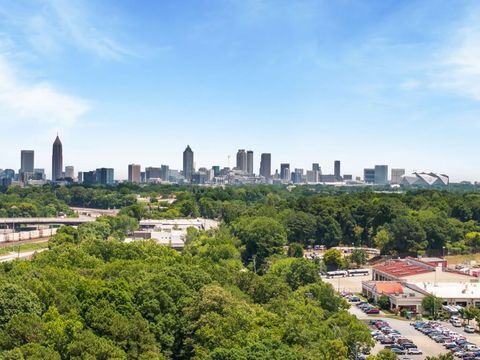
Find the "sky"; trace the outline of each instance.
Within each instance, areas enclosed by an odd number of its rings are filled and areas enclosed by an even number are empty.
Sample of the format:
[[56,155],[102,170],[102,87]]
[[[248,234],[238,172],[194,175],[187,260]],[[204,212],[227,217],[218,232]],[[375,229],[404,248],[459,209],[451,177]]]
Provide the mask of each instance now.
[[50,176],[52,144],[57,133],[63,141],[64,165],[74,165],[76,171],[86,171],[100,167],[114,167],[117,180],[127,178],[127,164],[138,163],[143,167],[169,164],[171,168],[181,168],[183,151],[188,143],[195,152],[195,167],[233,166],[237,149],[254,150],[257,170],[261,152],[271,152],[273,169],[287,161],[294,168],[310,169],[312,163],[320,163],[323,173],[333,173],[333,160],[342,160],[342,173],[363,176],[363,168],[383,164],[412,171],[430,171],[448,174],[453,181],[480,181],[479,153],[480,113],[480,2],[475,0],[296,0],[194,0],[174,1],[138,0],[0,0],[0,168],[20,168],[20,149],[35,149],[35,167],[44,168]]

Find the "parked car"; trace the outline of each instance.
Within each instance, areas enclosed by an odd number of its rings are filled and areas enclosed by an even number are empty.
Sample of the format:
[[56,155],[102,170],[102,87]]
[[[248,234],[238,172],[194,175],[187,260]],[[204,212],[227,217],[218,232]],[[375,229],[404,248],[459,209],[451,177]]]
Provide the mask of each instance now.
[[367,315],[368,314],[378,314],[380,313],[379,309],[375,308],[371,308],[365,311]]
[[452,320],[451,322],[452,326],[457,327],[461,327],[462,325],[461,321],[457,319],[458,320]]
[[464,331],[467,333],[473,333],[475,332],[475,328],[474,327],[470,325],[466,325],[464,328]]
[[406,354],[405,350],[404,350],[397,348],[392,348],[391,351],[397,355],[404,355]]
[[407,354],[412,355],[422,355],[422,351],[421,351],[416,348],[411,348],[407,350]]

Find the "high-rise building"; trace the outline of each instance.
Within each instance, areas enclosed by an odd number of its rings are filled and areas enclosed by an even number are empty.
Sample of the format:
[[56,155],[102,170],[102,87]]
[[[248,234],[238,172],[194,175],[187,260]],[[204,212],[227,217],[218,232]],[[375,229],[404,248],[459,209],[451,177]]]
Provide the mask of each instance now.
[[83,183],[83,172],[79,171],[77,174],[77,181],[79,184]]
[[295,169],[293,173],[292,171],[292,182],[296,184],[301,183],[303,182],[304,174],[304,169],[296,168]]
[[94,185],[96,182],[96,175],[95,171],[91,171],[87,172],[83,172],[83,184],[86,185]]
[[247,173],[251,175],[253,175],[254,171],[253,166],[253,155],[254,155],[253,151],[249,150],[248,152],[247,150]]
[[141,166],[137,164],[132,164],[128,165],[128,181],[132,183],[140,183],[141,181]]
[[46,180],[45,169],[37,168],[35,168],[31,177],[32,180]]
[[188,145],[184,152],[183,153],[183,175],[185,179],[187,182],[191,182],[193,173],[194,173],[194,154],[192,150],[189,145]]
[[169,166],[167,165],[161,165],[161,167],[160,178],[164,181],[168,181],[169,179],[169,171],[170,173]]
[[271,154],[269,153],[262,153],[261,155],[260,168],[260,176],[267,178],[267,179],[271,177]]
[[68,178],[73,180],[75,176],[74,167],[75,166],[66,166],[65,169],[65,178]]
[[[247,154],[245,150],[243,149],[239,149],[236,156],[236,166],[237,170],[239,170],[245,172],[247,171]],[[253,153],[252,155],[252,161],[253,159]]]
[[162,172],[160,167],[146,167],[145,170],[146,182],[147,182],[152,179],[161,179]]
[[335,160],[334,163],[334,173],[335,179],[336,181],[340,181],[342,180],[341,173],[341,162],[339,160]]
[[95,172],[96,182],[97,184],[108,185],[113,185],[114,183],[114,169],[112,168],[97,168]]
[[400,184],[401,182],[402,176],[405,175],[405,169],[393,168],[391,170],[391,184]]
[[214,165],[213,167],[212,165],[213,175],[214,177],[218,177],[220,174],[220,166],[216,165]]
[[388,166],[386,165],[375,165],[375,176],[374,180],[375,184],[381,185],[385,185],[388,184]]
[[58,180],[63,178],[63,147],[58,135],[57,136],[53,144],[52,159],[52,182],[56,182]]
[[290,181],[290,164],[286,163],[282,163],[281,165],[280,163],[280,178],[284,181]]
[[21,165],[20,172],[23,173],[33,173],[34,169],[34,151],[32,150],[21,150]]
[[315,183],[320,182],[322,173],[321,170],[321,168],[318,163],[313,163],[312,166],[312,171],[311,180],[308,182],[313,182]]
[[365,168],[364,171],[364,182],[367,183],[371,184],[375,183],[375,169],[373,168]]

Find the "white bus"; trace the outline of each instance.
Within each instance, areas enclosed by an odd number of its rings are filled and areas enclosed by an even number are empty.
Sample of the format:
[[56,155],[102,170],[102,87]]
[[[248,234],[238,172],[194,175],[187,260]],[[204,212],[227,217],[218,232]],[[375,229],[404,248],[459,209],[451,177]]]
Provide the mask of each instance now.
[[348,275],[347,271],[341,270],[337,271],[332,271],[325,273],[327,274],[327,278],[340,277],[344,277],[348,276]]
[[367,269],[353,269],[346,272],[348,272],[348,276],[365,276],[369,275],[369,270]]

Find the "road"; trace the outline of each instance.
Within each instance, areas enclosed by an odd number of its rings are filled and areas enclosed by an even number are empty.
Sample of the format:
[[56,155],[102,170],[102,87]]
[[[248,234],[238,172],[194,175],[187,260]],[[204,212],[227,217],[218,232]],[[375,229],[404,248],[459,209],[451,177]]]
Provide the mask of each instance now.
[[27,259],[29,258],[36,253],[42,252],[48,250],[47,248],[43,249],[40,249],[32,251],[20,252],[21,253],[13,252],[7,255],[0,256],[0,262],[5,262],[12,261],[18,259]]
[[[414,359],[422,360],[429,356],[435,356],[449,352],[443,346],[430,339],[429,337],[416,330],[411,326],[409,321],[387,318],[384,316],[368,316],[354,305],[353,304],[349,311],[361,320],[382,319],[389,323],[392,328],[397,330],[404,336],[414,342],[423,353],[423,355],[411,355],[405,356]],[[377,343],[372,353],[376,353],[384,348],[384,346]],[[404,356],[400,356],[401,359]]]

